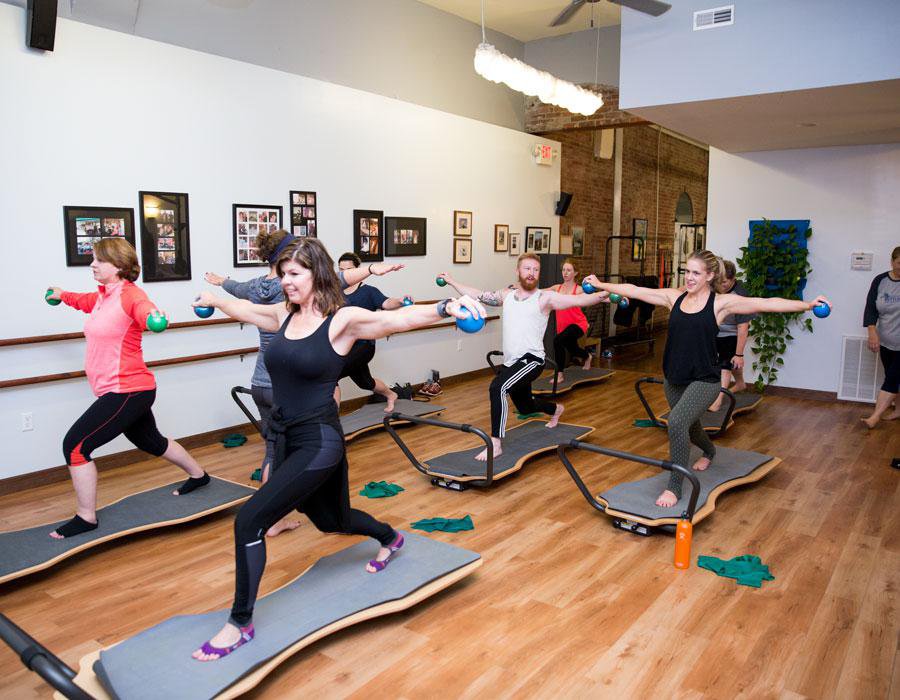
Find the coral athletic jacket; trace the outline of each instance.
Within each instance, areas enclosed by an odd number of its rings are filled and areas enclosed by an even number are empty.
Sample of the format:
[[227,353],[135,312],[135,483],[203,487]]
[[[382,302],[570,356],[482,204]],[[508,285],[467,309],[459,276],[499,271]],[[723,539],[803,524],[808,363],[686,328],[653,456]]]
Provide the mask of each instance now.
[[85,293],[63,292],[61,298],[63,303],[90,315],[83,328],[87,343],[85,366],[85,371],[94,394],[98,397],[108,393],[127,393],[154,389],[156,385],[154,377],[144,362],[142,354],[142,335],[148,316],[156,307],[148,298],[144,291],[129,281],[124,280],[119,283],[98,287],[98,292]]

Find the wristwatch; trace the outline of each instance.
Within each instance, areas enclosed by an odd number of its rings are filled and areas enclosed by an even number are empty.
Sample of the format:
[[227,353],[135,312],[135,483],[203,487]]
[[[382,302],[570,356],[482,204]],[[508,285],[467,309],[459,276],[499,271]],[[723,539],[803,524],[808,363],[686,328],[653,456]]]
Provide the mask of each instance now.
[[450,298],[446,298],[438,302],[436,306],[436,310],[439,316],[443,318],[447,318],[451,315],[446,310],[446,306],[454,299]]

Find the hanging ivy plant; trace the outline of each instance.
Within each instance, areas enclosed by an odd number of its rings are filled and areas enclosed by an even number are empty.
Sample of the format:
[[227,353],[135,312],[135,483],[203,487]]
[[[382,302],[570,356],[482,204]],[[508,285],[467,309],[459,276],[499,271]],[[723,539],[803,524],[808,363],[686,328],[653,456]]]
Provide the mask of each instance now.
[[[742,252],[736,263],[743,272],[744,285],[752,297],[779,297],[800,300],[806,279],[812,269],[808,261],[808,248],[802,243],[811,237],[813,229],[809,228],[798,238],[796,226],[782,228],[764,218],[762,223],[754,226],[748,246],[739,248]],[[790,329],[799,324],[802,329],[812,333],[812,321],[799,313],[784,314],[778,313],[758,314],[750,323],[750,332],[753,342],[752,349],[756,357],[751,367],[758,373],[754,385],[760,391],[777,380],[778,370],[784,363],[782,356],[786,350],[788,342],[794,339]]]

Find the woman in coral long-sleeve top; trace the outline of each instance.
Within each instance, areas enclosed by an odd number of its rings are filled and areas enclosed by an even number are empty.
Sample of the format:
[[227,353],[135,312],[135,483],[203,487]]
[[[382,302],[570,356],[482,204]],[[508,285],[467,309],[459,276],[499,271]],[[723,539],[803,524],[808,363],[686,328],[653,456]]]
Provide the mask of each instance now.
[[180,444],[163,436],[157,428],[151,408],[156,395],[156,381],[143,360],[141,343],[148,317],[156,308],[143,291],[133,283],[141,273],[135,249],[124,239],[110,238],[94,243],[91,270],[99,286],[97,292],[83,293],[68,292],[52,286],[48,299],[55,299],[90,315],[83,328],[87,344],[85,370],[92,390],[98,398],[72,426],[63,440],[64,455],[75,488],[77,505],[75,517],[49,535],[58,539],[78,535],[97,528],[96,502],[97,470],[90,453],[122,434],[143,451],[165,458],[185,471],[190,477],[174,494],[182,495],[209,483],[209,476]]

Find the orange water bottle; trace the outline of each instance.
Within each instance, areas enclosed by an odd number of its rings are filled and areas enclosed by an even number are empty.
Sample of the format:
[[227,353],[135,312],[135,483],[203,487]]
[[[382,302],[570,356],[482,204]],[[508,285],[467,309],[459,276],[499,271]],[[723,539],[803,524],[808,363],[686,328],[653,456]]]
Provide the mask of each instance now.
[[680,519],[676,527],[675,543],[674,566],[679,569],[686,569],[690,567],[691,555],[692,522],[686,519]]

